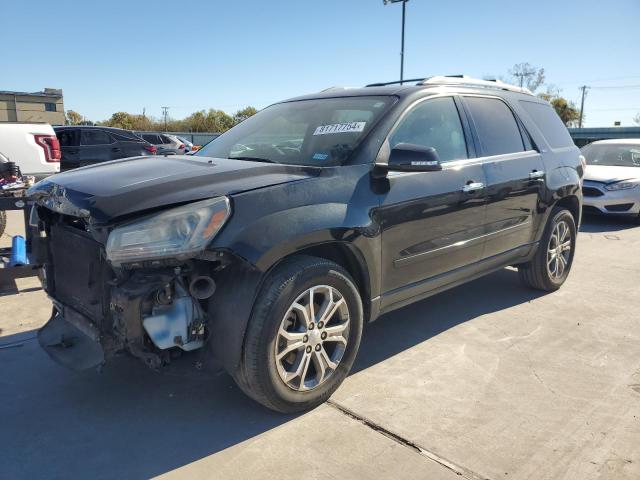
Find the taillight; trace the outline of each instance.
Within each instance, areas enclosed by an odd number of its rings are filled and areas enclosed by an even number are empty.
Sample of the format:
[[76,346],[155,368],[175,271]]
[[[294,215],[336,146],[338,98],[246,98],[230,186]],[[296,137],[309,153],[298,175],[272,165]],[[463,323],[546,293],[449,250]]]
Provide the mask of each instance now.
[[179,149],[181,149],[185,148],[185,145],[184,144],[180,144]]
[[146,150],[152,154],[156,154],[157,152],[157,147],[154,145],[144,145],[145,150]]
[[34,134],[34,139],[37,145],[44,149],[45,161],[51,163],[59,163],[61,159],[61,155],[60,144],[58,138],[54,135],[46,135]]

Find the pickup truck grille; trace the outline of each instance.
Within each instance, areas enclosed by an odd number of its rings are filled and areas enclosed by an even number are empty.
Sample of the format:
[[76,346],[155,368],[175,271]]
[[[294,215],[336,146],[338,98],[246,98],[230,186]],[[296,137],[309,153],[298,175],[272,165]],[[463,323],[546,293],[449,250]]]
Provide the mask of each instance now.
[[102,247],[85,232],[68,226],[55,224],[50,229],[51,267],[53,271],[54,289],[53,297],[87,316],[100,325],[104,318],[104,307],[107,299],[104,278],[105,265],[102,259]]

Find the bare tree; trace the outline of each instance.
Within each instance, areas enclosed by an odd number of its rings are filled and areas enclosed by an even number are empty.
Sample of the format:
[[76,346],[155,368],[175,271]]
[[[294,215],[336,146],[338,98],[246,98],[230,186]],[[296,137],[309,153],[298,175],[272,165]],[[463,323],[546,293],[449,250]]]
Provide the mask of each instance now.
[[508,71],[513,83],[521,87],[525,87],[534,92],[545,83],[545,73],[544,68],[538,68],[526,62],[524,63],[519,63],[515,65]]

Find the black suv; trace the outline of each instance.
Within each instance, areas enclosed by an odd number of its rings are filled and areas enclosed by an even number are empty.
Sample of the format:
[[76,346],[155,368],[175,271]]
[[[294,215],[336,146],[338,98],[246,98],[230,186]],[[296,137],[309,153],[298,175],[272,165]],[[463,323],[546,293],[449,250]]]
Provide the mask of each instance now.
[[130,131],[111,127],[79,126],[66,126],[53,128],[60,143],[62,155],[61,160],[61,171],[117,159],[147,155],[153,155],[157,153],[157,148]]
[[334,89],[272,105],[214,140],[194,156],[154,157],[91,167],[51,177],[33,186],[29,193],[37,202],[38,231],[34,236],[34,256],[44,267],[44,287],[55,305],[52,317],[39,333],[40,344],[58,362],[77,369],[97,366],[124,350],[157,369],[182,351],[200,350],[200,355],[216,357],[248,395],[270,408],[283,412],[303,411],[325,401],[347,376],[358,350],[363,325],[385,313],[502,268],[515,265],[526,285],[547,291],[557,290],[568,276],[572,264],[581,209],[583,162],[567,131],[549,104],[525,91],[502,83],[436,76],[414,85],[379,85],[358,89]]

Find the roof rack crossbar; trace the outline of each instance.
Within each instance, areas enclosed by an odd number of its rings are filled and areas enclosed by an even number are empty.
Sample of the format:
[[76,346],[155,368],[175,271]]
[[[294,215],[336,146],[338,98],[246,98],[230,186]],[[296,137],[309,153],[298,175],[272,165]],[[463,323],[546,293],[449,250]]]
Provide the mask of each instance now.
[[432,86],[439,85],[448,85],[465,86],[497,89],[521,93],[530,95],[534,95],[528,88],[511,85],[496,79],[494,80],[483,80],[461,75],[456,75],[454,76],[436,76],[427,78],[421,81],[418,85]]

